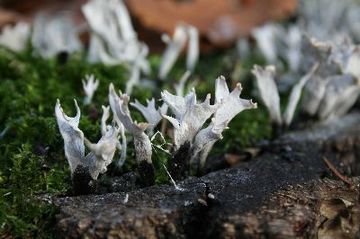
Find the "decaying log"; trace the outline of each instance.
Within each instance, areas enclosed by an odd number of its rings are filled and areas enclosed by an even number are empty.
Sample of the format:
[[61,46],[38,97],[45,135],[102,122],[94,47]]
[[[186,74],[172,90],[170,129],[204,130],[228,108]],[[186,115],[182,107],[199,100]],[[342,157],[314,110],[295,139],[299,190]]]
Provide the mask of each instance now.
[[[267,145],[263,153],[251,160],[231,168],[210,173],[200,178],[191,178],[179,183],[180,191],[169,185],[155,186],[132,191],[107,194],[72,197],[55,198],[54,202],[61,210],[57,216],[57,228],[61,237],[72,238],[86,237],[91,238],[109,237],[114,238],[267,238],[359,238],[359,221],[360,217],[359,188],[360,179],[356,177],[359,173],[360,135],[360,114],[354,113],[339,120],[299,132],[290,133]],[[324,156],[343,174],[351,175],[351,186],[337,178],[322,160]]]

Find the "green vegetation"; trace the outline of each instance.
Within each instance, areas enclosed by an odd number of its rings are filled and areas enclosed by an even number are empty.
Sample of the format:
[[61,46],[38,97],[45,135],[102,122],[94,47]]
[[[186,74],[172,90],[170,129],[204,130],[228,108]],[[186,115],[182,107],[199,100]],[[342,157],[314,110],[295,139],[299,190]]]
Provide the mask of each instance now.
[[[1,48],[0,53],[0,237],[10,235],[25,238],[52,238],[55,209],[48,204],[45,199],[51,196],[64,194],[70,189],[70,172],[63,151],[63,140],[58,130],[54,115],[54,107],[57,98],[61,99],[62,106],[69,115],[74,115],[73,97],[78,100],[82,114],[80,127],[91,141],[96,142],[100,137],[99,119],[101,115],[101,104],[107,104],[108,86],[110,82],[114,83],[117,89],[124,89],[128,74],[123,66],[106,66],[99,64],[90,64],[85,62],[83,55],[79,54],[71,56],[68,62],[62,63],[55,59],[49,60],[41,59],[33,56],[30,50],[17,54]],[[230,150],[235,151],[269,136],[271,132],[266,112],[262,110],[254,110],[245,112],[236,117],[230,125],[231,129],[224,133],[224,140],[216,144],[215,153],[220,154]],[[214,93],[215,78],[221,73],[229,78],[231,66],[227,66],[226,61],[221,55],[217,54],[201,60],[194,78],[198,80],[197,92],[202,96],[209,92]],[[94,96],[93,104],[89,106],[82,106],[83,93],[81,81],[85,74],[94,74],[100,81],[100,85]],[[155,150],[154,157],[154,163],[157,170],[157,183],[165,183],[168,179],[161,164],[168,160],[166,154],[160,150]],[[144,102],[147,97],[159,96],[160,88],[153,92],[148,89],[136,88],[132,97]],[[251,84],[247,84],[249,79],[249,74],[242,74],[242,79],[245,91],[244,98],[250,98]],[[128,158],[124,170],[131,170],[134,166],[134,157],[131,144],[129,144]],[[181,61],[172,74],[173,79],[178,79],[182,72],[183,67]],[[155,73],[159,60],[159,56],[154,56],[150,60]],[[245,62],[243,71],[247,73],[252,65],[250,58],[249,62]],[[165,88],[172,89],[174,82],[166,82]],[[135,118],[139,118],[141,114],[135,114]]]

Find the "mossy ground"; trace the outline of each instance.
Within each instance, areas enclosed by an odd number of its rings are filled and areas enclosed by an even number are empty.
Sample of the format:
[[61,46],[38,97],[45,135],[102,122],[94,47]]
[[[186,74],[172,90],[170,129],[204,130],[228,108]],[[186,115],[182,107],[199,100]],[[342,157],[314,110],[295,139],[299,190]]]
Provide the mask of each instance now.
[[[78,100],[82,113],[80,127],[92,142],[96,142],[100,137],[99,119],[101,115],[101,104],[108,104],[107,96],[109,83],[113,82],[117,89],[125,89],[125,84],[129,75],[123,66],[105,66],[101,64],[90,64],[85,61],[82,54],[73,54],[65,64],[56,59],[47,60],[34,56],[30,49],[22,53],[14,53],[2,48],[0,52],[0,132],[5,132],[0,137],[0,237],[8,235],[25,238],[52,238],[55,209],[39,199],[47,195],[65,194],[70,189],[70,171],[63,150],[63,140],[58,130],[54,114],[54,107],[57,98],[61,99],[62,106],[69,115],[73,115],[75,111],[73,103],[74,98]],[[220,154],[230,151],[236,151],[269,136],[271,132],[266,111],[260,107],[260,109],[243,112],[232,121],[230,125],[231,130],[227,130],[222,141],[217,143],[213,153]],[[235,85],[232,78],[233,59],[223,52],[202,58],[193,78],[199,80],[196,88],[200,99],[209,92],[214,93],[214,85],[216,77],[220,74],[224,74],[232,85]],[[85,74],[94,74],[100,81],[100,85],[95,94],[92,106],[82,106],[83,93],[81,81]],[[250,59],[241,63],[241,70],[240,79],[243,83],[244,93],[243,98],[251,98],[252,81],[248,73],[254,60]],[[160,183],[168,180],[161,163],[167,160],[167,155],[158,150],[154,155],[154,162],[157,169],[157,182]],[[154,91],[137,86],[131,98],[137,98],[142,102],[153,96],[159,96],[160,88]],[[126,166],[123,170],[131,170],[134,166],[134,154],[130,143]],[[183,72],[183,62],[179,62],[169,79],[179,79]],[[159,56],[150,57],[152,67],[155,73],[159,62]],[[167,81],[163,87],[171,90],[175,81]]]

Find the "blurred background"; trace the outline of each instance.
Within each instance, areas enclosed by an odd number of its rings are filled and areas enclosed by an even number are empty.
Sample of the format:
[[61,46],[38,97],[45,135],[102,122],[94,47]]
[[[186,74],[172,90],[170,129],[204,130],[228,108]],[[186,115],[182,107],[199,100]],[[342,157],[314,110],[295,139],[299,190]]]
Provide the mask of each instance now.
[[[164,32],[171,34],[179,22],[184,22],[196,27],[200,31],[201,47],[202,51],[205,52],[218,47],[225,48],[233,45],[239,37],[245,37],[249,36],[253,28],[272,20],[288,19],[295,15],[298,3],[297,0],[269,0],[265,1],[259,0],[144,0],[140,1],[134,0],[124,0],[125,3],[131,16],[134,26],[141,40],[147,43],[152,51],[156,51],[165,46],[162,42],[159,36]],[[80,37],[84,43],[88,41],[86,21],[81,11],[81,6],[87,2],[86,0],[35,0],[31,1],[17,0],[2,0],[0,3],[0,28],[21,21],[32,23],[38,13],[54,13],[67,11],[76,25],[85,29],[84,34]]]

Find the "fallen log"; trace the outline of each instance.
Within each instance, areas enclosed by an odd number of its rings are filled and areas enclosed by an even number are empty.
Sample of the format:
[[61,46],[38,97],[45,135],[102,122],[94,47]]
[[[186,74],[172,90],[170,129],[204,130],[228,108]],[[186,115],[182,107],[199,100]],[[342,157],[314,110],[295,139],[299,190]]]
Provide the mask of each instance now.
[[[70,238],[86,237],[93,238],[224,238],[294,238],[298,237],[315,238],[355,238],[360,236],[359,231],[360,208],[359,201],[359,178],[353,177],[359,175],[360,135],[360,113],[353,113],[338,120],[315,126],[306,130],[289,133],[264,146],[263,153],[248,162],[242,163],[232,168],[216,171],[199,178],[189,178],[179,184],[180,190],[168,185],[155,186],[126,192],[119,192],[110,194],[55,198],[54,202],[60,210],[57,216],[57,228],[61,237]],[[350,180],[352,185],[339,179],[324,161],[324,157],[342,174],[353,176]]]

